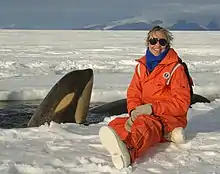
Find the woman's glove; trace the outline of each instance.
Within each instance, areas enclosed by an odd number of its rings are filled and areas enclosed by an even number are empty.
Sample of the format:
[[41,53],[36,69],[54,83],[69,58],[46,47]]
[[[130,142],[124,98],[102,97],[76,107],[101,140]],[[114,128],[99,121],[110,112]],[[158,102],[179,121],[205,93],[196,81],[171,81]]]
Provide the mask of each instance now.
[[125,129],[130,132],[131,130],[131,129],[133,122],[137,117],[138,116],[144,114],[151,115],[152,113],[152,105],[150,104],[145,104],[143,105],[138,106],[133,110],[131,111],[130,118],[126,121],[125,125]]
[[135,109],[137,114],[140,115],[144,114],[151,115],[152,113],[152,104],[145,104],[143,105],[137,106]]

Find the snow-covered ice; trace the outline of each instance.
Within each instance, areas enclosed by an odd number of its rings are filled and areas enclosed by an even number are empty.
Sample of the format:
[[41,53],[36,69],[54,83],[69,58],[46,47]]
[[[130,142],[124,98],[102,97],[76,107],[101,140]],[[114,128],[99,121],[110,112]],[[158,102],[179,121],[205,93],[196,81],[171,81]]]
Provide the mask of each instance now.
[[[80,173],[135,173],[139,174],[146,173],[198,173],[202,174],[213,173],[219,173],[220,169],[220,84],[220,32],[180,32],[174,32],[175,40],[173,46],[177,51],[182,59],[188,64],[195,84],[194,91],[212,100],[212,103],[196,103],[190,108],[188,116],[188,126],[186,131],[187,143],[181,146],[177,146],[171,143],[160,144],[150,149],[146,155],[135,163],[132,168],[121,171],[115,169],[107,152],[101,147],[98,135],[99,128],[118,116],[107,117],[102,123],[85,126],[70,123],[66,124],[58,124],[53,122],[49,125],[46,124],[35,128],[1,129],[0,134],[0,173],[28,174]],[[17,100],[32,100],[43,99],[55,83],[68,72],[76,69],[93,68],[95,75],[91,102],[108,102],[125,97],[127,87],[130,81],[136,63],[134,60],[145,54],[145,47],[144,43],[147,32],[141,31],[48,31],[0,30],[0,100],[4,101]],[[127,116],[126,113],[119,116]]]

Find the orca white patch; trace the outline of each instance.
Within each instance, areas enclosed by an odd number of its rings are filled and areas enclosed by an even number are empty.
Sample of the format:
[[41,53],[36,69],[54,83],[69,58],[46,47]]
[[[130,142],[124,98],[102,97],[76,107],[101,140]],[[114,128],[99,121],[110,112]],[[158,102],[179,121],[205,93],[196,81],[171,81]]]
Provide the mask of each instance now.
[[164,80],[165,79],[169,79],[171,75],[169,72],[165,72],[163,75]]

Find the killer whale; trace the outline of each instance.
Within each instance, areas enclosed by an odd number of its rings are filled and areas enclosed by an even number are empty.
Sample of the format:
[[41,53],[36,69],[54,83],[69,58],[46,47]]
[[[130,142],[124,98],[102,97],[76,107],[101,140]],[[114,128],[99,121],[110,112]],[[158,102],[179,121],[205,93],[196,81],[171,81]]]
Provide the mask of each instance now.
[[[89,110],[90,113],[99,114],[115,115],[119,115],[125,113],[127,113],[127,103],[125,98],[123,99],[121,99],[111,102],[97,106],[90,109]],[[196,103],[199,102],[206,103],[210,103],[210,100],[209,100],[203,96],[202,96],[198,94],[193,94],[192,98],[191,99],[191,105]]]
[[93,69],[85,69],[83,70],[76,70],[71,72],[67,74],[58,81],[52,88],[44,99],[40,104],[28,123],[27,127],[34,127],[39,126],[47,122],[48,124],[52,121],[59,123],[65,123],[69,122],[80,123],[85,122],[89,106],[92,89],[93,83]]

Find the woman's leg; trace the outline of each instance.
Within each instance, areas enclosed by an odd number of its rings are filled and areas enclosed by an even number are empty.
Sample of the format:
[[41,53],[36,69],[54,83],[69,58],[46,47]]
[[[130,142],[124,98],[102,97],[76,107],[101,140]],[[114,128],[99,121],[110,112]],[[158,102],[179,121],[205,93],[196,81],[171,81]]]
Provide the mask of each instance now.
[[116,118],[109,123],[108,126],[109,126],[114,129],[117,134],[121,139],[123,141],[125,140],[128,135],[129,132],[125,129],[125,123],[129,117],[118,117]]
[[117,118],[110,122],[108,126],[104,126],[101,128],[99,133],[101,141],[104,147],[108,150],[112,157],[112,161],[116,168],[120,169],[127,166],[132,163],[138,158],[144,154],[149,148],[151,146],[161,141],[162,133],[162,125],[155,117],[146,115],[141,115],[136,118],[132,126],[130,134],[125,128],[124,125],[128,118]]
[[160,122],[153,116],[146,115],[142,115],[140,116],[139,116],[135,119],[131,129],[131,133],[127,137],[125,140],[126,145],[130,148],[129,149],[131,157],[131,161],[133,162],[138,158],[145,154],[148,149],[152,146],[158,143],[162,140],[162,126]]
[[100,140],[102,144],[110,154],[114,165],[116,168],[121,169],[130,165],[131,163],[131,159],[129,151],[126,145],[123,141],[124,140],[125,140],[128,135],[128,133],[125,129],[124,127],[125,123],[128,118],[124,117],[123,118],[119,117],[113,120],[106,126],[101,127],[101,128],[99,132]]

